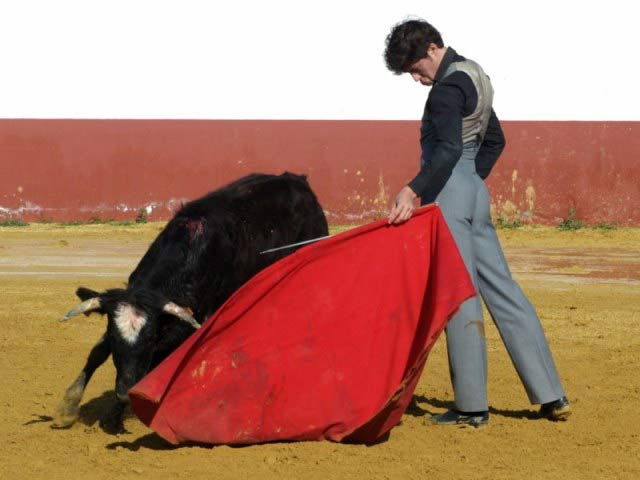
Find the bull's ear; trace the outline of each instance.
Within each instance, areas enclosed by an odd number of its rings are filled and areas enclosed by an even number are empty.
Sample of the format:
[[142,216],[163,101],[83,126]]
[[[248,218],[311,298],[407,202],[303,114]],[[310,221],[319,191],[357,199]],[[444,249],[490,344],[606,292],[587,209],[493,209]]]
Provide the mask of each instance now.
[[83,301],[93,298],[98,297],[100,294],[97,292],[87,288],[83,287],[79,287],[76,291],[76,295]]

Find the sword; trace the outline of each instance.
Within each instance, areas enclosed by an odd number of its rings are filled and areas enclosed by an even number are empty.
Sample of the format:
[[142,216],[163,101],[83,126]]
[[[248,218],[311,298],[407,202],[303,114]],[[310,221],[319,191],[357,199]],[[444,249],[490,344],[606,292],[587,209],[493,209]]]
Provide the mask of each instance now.
[[312,239],[291,244],[286,245],[265,250],[259,253],[260,255],[277,251],[281,250],[295,247],[311,243],[331,237],[331,235],[327,235],[329,236],[325,236]]
[[[273,248],[265,250],[259,253],[260,255],[277,251],[285,249],[304,245],[325,239],[329,238],[333,235],[328,235],[326,236],[320,237],[283,246]],[[439,202],[433,202],[428,204],[423,205],[419,208],[423,208],[432,205],[439,206]]]

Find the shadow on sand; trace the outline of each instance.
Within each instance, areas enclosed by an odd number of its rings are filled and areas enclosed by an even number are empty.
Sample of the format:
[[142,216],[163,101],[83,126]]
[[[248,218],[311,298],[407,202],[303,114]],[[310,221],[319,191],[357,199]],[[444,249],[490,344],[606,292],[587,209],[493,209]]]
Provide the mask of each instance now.
[[[118,448],[123,448],[132,451],[137,451],[142,448],[159,451],[174,450],[183,447],[196,446],[194,445],[174,445],[163,439],[155,433],[149,433],[133,441],[120,441],[107,444],[106,448],[110,450],[114,450]],[[197,445],[202,447],[204,445]]]
[[77,421],[87,426],[93,426],[99,423],[100,419],[110,411],[117,402],[114,390],[104,392],[98,397],[92,399],[80,406],[78,417]]
[[[103,392],[100,396],[90,400],[84,404],[80,406],[78,413],[78,417],[76,421],[88,426],[92,426],[96,424],[104,414],[110,410],[116,401],[115,392],[112,390]],[[51,416],[45,415],[33,414],[33,419],[22,424],[26,426],[41,423],[51,422],[55,419]]]
[[[98,424],[103,417],[108,414],[117,403],[115,392],[111,390],[103,392],[99,397],[96,397],[81,405],[78,411],[78,416],[74,423],[80,423],[86,426],[91,427]],[[42,423],[53,423],[54,417],[46,415],[33,414],[32,419],[22,424],[25,426]],[[131,412],[128,408],[125,412],[125,416],[132,416]],[[73,424],[66,427],[61,427],[61,429],[70,428]],[[109,432],[102,427],[99,427],[108,434]],[[59,428],[52,425],[51,428]]]
[[[426,397],[422,395],[414,395],[411,402],[406,410],[406,414],[416,417],[421,417],[427,415],[433,415],[441,412],[435,411],[421,407],[419,404],[426,404],[437,409],[453,409],[455,406],[452,401],[445,401],[432,397]],[[490,414],[511,418],[520,419],[536,419],[539,417],[537,412],[528,409],[516,410],[499,409],[490,406],[489,409]]]

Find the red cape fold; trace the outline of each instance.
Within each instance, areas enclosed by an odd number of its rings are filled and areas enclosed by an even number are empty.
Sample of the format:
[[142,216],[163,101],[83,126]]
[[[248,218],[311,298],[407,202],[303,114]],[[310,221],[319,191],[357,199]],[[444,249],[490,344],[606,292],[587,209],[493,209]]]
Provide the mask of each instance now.
[[433,204],[417,210],[411,220],[397,227],[380,220],[312,244],[268,267],[244,285],[183,344],[129,392],[133,410],[143,422],[171,443],[245,444],[289,440],[324,440],[372,444],[397,424],[410,401],[432,345],[461,303],[476,293],[439,208]]

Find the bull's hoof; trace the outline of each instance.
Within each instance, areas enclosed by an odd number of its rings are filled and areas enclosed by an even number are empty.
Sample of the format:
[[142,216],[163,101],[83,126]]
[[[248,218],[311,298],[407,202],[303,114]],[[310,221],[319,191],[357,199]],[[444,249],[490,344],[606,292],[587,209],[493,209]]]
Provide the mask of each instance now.
[[116,418],[109,416],[101,419],[99,423],[100,426],[104,432],[113,435],[125,432],[124,426],[121,416],[120,418]]
[[83,395],[85,383],[85,376],[83,372],[80,375],[67,390],[55,413],[52,428],[57,428],[61,429],[68,428],[74,424],[78,416],[79,410],[79,405]]
[[59,406],[55,413],[51,428],[60,429],[65,429],[71,427],[75,422],[78,416],[78,412],[79,410],[78,405],[68,403],[63,401]]
[[71,427],[75,422],[76,421],[76,417],[55,417],[51,425],[51,428],[56,429],[67,429]]

